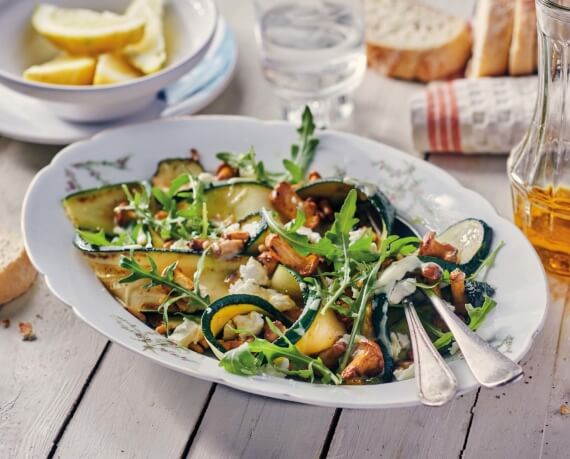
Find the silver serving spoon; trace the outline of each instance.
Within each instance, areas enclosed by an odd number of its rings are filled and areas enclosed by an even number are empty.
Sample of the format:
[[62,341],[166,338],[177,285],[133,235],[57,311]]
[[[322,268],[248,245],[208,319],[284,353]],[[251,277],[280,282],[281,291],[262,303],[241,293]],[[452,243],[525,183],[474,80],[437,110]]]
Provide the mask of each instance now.
[[443,358],[433,345],[422,324],[414,307],[412,302],[407,299],[402,300],[410,334],[414,360],[414,367],[418,396],[422,403],[429,406],[440,406],[453,399],[457,391],[458,384],[455,376]]
[[476,334],[450,309],[446,302],[431,291],[424,291],[432,304],[451,332],[466,362],[477,381],[485,387],[494,388],[520,379],[524,374],[521,366],[512,361]]
[[[423,404],[430,406],[440,406],[453,399],[457,391],[458,384],[455,376],[441,355],[434,347],[418,316],[414,306],[409,298],[404,298],[402,302],[408,327],[410,333],[411,343],[414,360],[414,368],[418,397]],[[378,235],[382,233],[370,214],[368,214],[369,221]],[[411,227],[405,220],[403,223]]]

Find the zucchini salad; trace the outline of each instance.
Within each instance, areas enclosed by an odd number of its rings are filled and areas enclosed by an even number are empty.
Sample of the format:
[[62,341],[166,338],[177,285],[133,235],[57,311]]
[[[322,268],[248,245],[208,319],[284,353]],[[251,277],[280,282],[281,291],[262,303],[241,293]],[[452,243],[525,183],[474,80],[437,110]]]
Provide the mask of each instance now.
[[323,176],[309,169],[319,144],[310,110],[306,109],[294,144],[281,172],[269,172],[252,149],[245,153],[218,153],[219,168],[205,172],[196,149],[190,157],[161,160],[152,178],[80,191],[67,196],[63,202],[67,216],[76,229],[74,244],[109,292],[134,316],[179,346],[216,357],[226,371],[241,375],[272,375],[319,384],[376,384],[411,378],[414,374],[413,355],[402,303],[412,302],[436,348],[445,355],[457,354],[457,344],[427,299],[430,294],[440,295],[471,329],[476,330],[495,306],[494,289],[484,281],[502,243],[493,249],[493,229],[479,219],[462,220],[438,234],[430,231],[420,236],[400,215],[377,186],[354,179]]

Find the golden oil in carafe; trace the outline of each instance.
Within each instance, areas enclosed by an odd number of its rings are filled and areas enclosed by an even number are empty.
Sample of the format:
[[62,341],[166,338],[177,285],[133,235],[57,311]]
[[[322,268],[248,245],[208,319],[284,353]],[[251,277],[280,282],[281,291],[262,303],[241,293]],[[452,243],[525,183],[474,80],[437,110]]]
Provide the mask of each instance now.
[[565,187],[549,188],[532,187],[526,190],[512,183],[512,192],[515,223],[525,234],[535,248],[547,270],[565,276],[570,276],[570,188]]

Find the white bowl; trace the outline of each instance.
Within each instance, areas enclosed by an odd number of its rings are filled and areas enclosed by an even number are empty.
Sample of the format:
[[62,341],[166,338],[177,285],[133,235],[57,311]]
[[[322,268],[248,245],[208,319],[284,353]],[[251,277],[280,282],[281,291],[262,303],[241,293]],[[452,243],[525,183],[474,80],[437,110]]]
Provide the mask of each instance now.
[[[0,3],[0,59],[0,82],[11,89],[46,102],[56,114],[68,120],[86,122],[102,121],[119,118],[136,112],[151,103],[158,91],[182,76],[194,67],[206,52],[213,38],[217,22],[217,11],[213,0],[165,0],[165,25],[168,59],[166,67],[158,72],[129,82],[102,86],[67,86],[33,82],[22,79],[22,72],[29,66],[47,61],[59,51],[34,31],[30,21],[34,9],[38,2],[34,0],[19,0]],[[131,0],[47,0],[52,4],[64,7],[83,8],[123,12]]]

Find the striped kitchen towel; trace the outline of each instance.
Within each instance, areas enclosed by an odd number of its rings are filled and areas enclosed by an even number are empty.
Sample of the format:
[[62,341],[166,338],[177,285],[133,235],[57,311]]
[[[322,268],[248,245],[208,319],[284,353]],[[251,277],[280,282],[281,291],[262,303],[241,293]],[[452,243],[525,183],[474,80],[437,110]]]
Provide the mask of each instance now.
[[536,97],[537,85],[537,76],[520,78],[508,77],[499,78],[459,79],[447,82],[435,82],[428,84],[424,91],[414,95],[411,100],[411,110],[412,132],[415,148],[420,152],[443,153],[486,153],[507,154],[523,137],[531,121]]

